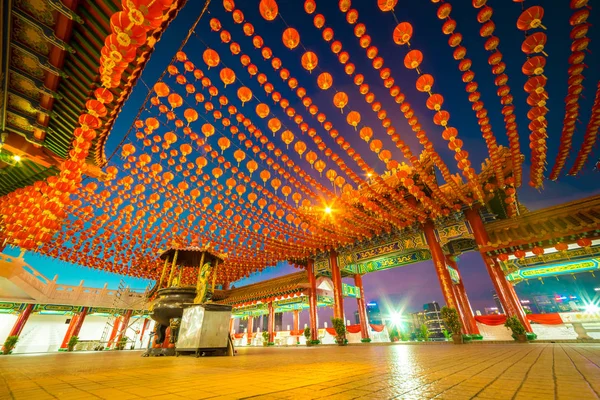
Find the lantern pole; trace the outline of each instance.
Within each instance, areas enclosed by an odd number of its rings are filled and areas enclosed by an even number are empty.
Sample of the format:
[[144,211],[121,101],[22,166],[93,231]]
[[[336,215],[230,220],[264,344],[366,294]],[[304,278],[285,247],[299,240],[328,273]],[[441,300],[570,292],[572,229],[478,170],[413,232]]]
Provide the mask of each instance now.
[[178,287],[182,287],[182,277],[184,265],[180,265],[178,279]]
[[169,276],[168,285],[166,285],[170,288],[172,283],[176,265],[178,254],[178,250],[175,250],[174,256],[172,260],[172,264]]
[[162,284],[165,277],[168,263],[168,256],[167,258],[166,256],[165,261],[160,278],[159,282],[158,283],[157,288],[160,288]]
[[212,289],[213,293],[214,293],[216,281],[217,270],[219,263],[218,265],[218,260],[219,259],[215,258],[215,265],[213,270],[212,283]]
[[199,265],[197,277],[197,284],[196,293],[199,294],[201,290],[201,286],[202,282],[201,278],[202,270],[204,264],[205,252],[203,251],[201,255],[200,265]]

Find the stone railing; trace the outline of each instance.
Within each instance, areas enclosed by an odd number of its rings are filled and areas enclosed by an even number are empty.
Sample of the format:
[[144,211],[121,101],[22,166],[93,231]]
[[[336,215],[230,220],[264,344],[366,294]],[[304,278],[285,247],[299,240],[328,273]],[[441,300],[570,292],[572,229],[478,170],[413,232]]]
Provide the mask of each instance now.
[[[133,290],[126,288],[119,294],[117,290],[108,289],[108,283],[101,288],[85,287],[83,279],[78,286],[57,283],[58,274],[51,280],[31,266],[21,257],[15,257],[0,253],[0,277],[4,277],[29,295],[32,302],[44,304],[56,304],[131,309],[143,309],[146,305],[146,297],[144,292]],[[3,298],[0,292],[0,299],[9,301],[18,299]]]

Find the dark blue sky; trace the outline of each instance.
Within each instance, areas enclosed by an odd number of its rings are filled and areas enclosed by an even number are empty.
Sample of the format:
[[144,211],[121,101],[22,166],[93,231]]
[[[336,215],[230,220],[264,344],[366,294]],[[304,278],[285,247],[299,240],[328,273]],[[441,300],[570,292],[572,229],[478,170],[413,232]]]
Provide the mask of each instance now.
[[[386,148],[395,150],[376,117],[321,37],[321,31],[314,27],[311,17],[304,12],[301,1],[278,1],[281,18],[268,23],[258,14],[258,1],[238,1],[238,6],[282,63],[307,91],[313,100],[365,159],[381,174],[386,168],[345,122],[345,116],[332,106],[332,90],[345,91],[350,99],[347,110],[360,111],[363,125],[371,126]],[[451,125],[457,127],[476,171],[488,153],[466,93],[446,35],[441,32],[442,22],[436,16],[437,5],[427,1],[398,3],[395,13],[399,21],[411,22],[415,30],[410,44],[424,53],[423,71],[435,77],[433,91],[446,97],[444,108],[451,113]],[[527,187],[530,155],[526,97],[523,87],[526,79],[520,68],[526,59],[520,48],[524,37],[515,25],[521,10],[520,3],[490,1],[503,55],[515,104],[522,151],[526,158],[523,168],[523,186],[519,191],[520,200],[531,209],[537,209],[599,193],[599,175],[591,170],[599,153],[594,153],[578,178],[565,176],[575,157],[570,157],[558,182],[546,182],[543,193]],[[208,45],[219,53],[223,64],[232,69],[285,124],[294,125],[260,89],[255,78],[251,79],[208,25],[209,18],[218,18],[243,50],[296,109],[308,115],[303,106],[253,46],[250,40],[223,9],[221,1],[214,0],[184,50],[192,61],[206,69],[201,54]],[[381,13],[375,2],[355,1],[360,21],[366,24],[367,29],[397,84],[402,88],[434,145],[453,173],[457,172],[456,164],[441,135],[441,130],[431,122],[434,114],[425,107],[426,95],[415,90],[416,73],[403,67],[403,58],[408,50],[393,43],[392,33],[396,23],[391,13]],[[567,92],[567,73],[570,42],[568,17],[573,13],[566,1],[547,7],[543,22],[548,29],[548,61],[545,72],[548,79],[548,160],[551,168],[557,153],[564,112],[564,98]],[[110,154],[123,139],[147,93],[165,68],[202,8],[203,1],[191,0],[163,36],[133,93],[119,116],[109,139],[106,153]],[[368,275],[363,279],[368,299],[387,297],[404,301],[410,309],[419,309],[423,303],[442,299],[432,263],[424,263]],[[477,82],[499,145],[508,145],[492,74],[479,32],[480,25],[476,20],[477,12],[468,1],[454,0],[452,16],[457,22],[457,31],[464,35],[463,44],[472,60]],[[422,149],[370,63],[335,1],[317,1],[317,11],[324,14],[327,26],[333,28],[336,39],[341,40],[358,72],[363,74],[404,140],[417,155]],[[492,305],[491,284],[478,253],[461,256],[460,268],[475,309]],[[579,120],[573,141],[573,155],[579,149],[600,75],[600,68],[587,68],[584,72],[585,80]],[[586,65],[598,65],[598,47],[600,32],[596,27],[600,16],[596,6],[588,20],[593,24],[588,35],[592,52],[586,55]],[[300,32],[302,45],[292,51],[283,46],[280,35],[288,24]],[[319,69],[310,74],[301,67],[302,47],[315,52],[319,58]],[[243,284],[295,271],[290,267],[282,265],[237,284]],[[334,76],[334,88],[324,93],[316,86],[316,76],[325,70]],[[62,279],[79,282],[82,269],[61,264],[58,270]],[[39,264],[32,265],[51,276],[56,266],[52,260]],[[319,133],[331,148],[338,149],[324,131]],[[222,91],[234,99],[237,86]],[[210,79],[217,80],[220,67],[211,70]],[[241,111],[253,114],[254,104]],[[347,304],[346,312],[354,311],[353,305]],[[265,120],[263,130],[268,131]],[[318,127],[316,120],[310,123]]]

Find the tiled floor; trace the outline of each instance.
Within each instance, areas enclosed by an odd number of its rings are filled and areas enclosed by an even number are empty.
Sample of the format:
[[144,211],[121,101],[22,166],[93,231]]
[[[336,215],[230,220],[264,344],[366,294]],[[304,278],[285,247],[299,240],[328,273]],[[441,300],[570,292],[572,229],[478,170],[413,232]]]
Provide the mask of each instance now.
[[456,346],[451,344],[427,345],[401,345],[360,345],[344,347],[325,346],[309,348],[241,348],[237,357],[217,357],[207,358],[179,357],[141,358],[141,352],[68,353],[22,356],[0,356],[0,399],[74,399],[101,398],[115,400],[135,398],[170,399],[230,399],[249,398],[274,399],[351,399],[355,398],[376,399],[398,398],[405,399],[468,399],[472,398],[491,399],[597,399],[600,393],[600,344],[475,344]]

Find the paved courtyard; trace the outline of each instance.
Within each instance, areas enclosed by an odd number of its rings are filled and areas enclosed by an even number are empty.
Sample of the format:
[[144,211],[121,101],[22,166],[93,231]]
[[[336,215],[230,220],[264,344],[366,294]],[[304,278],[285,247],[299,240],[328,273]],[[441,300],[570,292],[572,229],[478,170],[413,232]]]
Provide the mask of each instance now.
[[555,399],[597,399],[600,393],[600,344],[475,344],[460,346],[448,344],[426,345],[369,345],[340,347],[326,346],[311,348],[241,348],[237,357],[189,358],[140,358],[141,352],[67,353],[21,356],[0,356],[0,399],[85,399],[89,398],[120,399],[150,398],[155,399],[236,399],[245,398],[276,399],[355,399],[385,399],[389,398],[412,399],[438,398],[443,399]]

